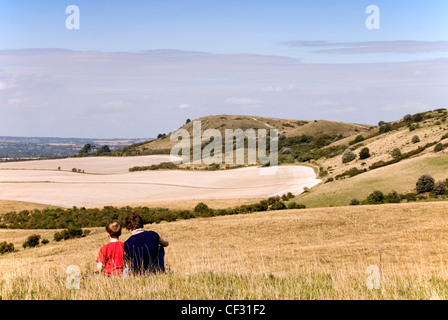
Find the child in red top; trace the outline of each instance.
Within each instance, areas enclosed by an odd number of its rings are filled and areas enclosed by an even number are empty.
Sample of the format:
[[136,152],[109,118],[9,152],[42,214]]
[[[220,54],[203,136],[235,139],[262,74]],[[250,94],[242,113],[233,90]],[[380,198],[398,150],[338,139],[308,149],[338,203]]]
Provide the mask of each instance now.
[[124,251],[124,244],[118,240],[121,235],[121,226],[119,222],[114,221],[107,223],[106,229],[109,240],[109,243],[101,248],[99,252],[98,256],[96,260],[97,264],[97,270],[108,276],[122,276],[123,269]]

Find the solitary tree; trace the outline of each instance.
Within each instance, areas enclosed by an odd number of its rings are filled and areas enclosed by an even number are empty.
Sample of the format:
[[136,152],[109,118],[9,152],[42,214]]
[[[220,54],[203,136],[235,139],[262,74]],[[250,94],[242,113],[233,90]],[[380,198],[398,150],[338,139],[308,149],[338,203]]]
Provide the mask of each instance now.
[[420,140],[418,136],[416,134],[414,137],[413,135],[412,142],[412,143],[416,143],[420,142]]
[[360,152],[359,156],[361,160],[369,158],[371,156],[370,154],[370,150],[366,147],[364,148],[363,148]]
[[396,159],[401,157],[402,154],[399,148],[396,148],[392,150],[391,155],[392,157]]
[[418,180],[416,184],[416,189],[418,193],[420,193],[429,192],[433,190],[435,186],[435,182],[434,178],[429,175],[422,175]]

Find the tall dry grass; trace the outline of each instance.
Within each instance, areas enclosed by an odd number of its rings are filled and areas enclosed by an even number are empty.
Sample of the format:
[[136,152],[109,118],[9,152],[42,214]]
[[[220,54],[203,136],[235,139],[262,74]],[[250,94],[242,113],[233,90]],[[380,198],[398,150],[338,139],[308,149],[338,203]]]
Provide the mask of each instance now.
[[[80,280],[80,289],[67,290],[65,269],[70,265],[78,265],[83,275],[93,272],[97,252],[106,240],[103,229],[93,229],[89,237],[58,243],[54,242],[32,249],[23,249],[0,257],[0,295],[2,299],[369,299],[448,299],[448,218],[448,202],[373,206],[348,207],[284,211],[188,220],[149,226],[171,242],[166,252],[167,274],[143,277],[113,278],[98,276]],[[370,265],[379,265],[379,248],[384,248],[382,263],[381,288],[370,290],[366,288],[366,268]],[[12,242],[18,247],[30,233],[39,233],[49,238],[54,231],[0,230],[0,240]],[[125,234],[121,240],[125,240],[129,235]]]

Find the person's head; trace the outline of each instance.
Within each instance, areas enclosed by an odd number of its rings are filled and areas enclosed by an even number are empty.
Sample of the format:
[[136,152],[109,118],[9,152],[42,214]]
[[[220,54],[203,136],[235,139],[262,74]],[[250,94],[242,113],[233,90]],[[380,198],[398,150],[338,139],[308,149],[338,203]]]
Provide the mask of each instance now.
[[134,213],[130,213],[125,217],[124,221],[124,225],[127,230],[131,231],[139,229],[144,227],[144,225],[142,217],[139,215]]
[[106,230],[109,236],[112,238],[118,239],[121,236],[122,228],[120,223],[116,221],[110,221],[106,226]]

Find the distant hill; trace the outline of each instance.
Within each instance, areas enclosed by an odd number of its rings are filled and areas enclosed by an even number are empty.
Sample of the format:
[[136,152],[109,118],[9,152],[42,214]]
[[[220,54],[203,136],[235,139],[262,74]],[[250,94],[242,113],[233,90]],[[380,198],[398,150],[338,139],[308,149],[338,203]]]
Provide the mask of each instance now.
[[0,161],[10,161],[34,159],[42,159],[68,157],[76,155],[81,148],[86,144],[90,144],[98,146],[108,145],[112,150],[125,147],[126,146],[140,142],[145,141],[145,139],[108,139],[68,138],[46,137],[24,137],[0,136]]
[[[424,174],[429,174],[438,182],[445,182],[448,189],[448,112],[445,108],[436,110],[406,115],[401,119],[390,122],[379,122],[377,126],[364,125],[321,120],[317,121],[309,121],[233,115],[210,116],[197,119],[202,123],[202,131],[209,129],[218,129],[223,133],[225,129],[269,129],[274,128],[279,130],[279,164],[292,164],[312,166],[318,176],[323,182],[308,192],[297,196],[293,201],[303,203],[308,207],[315,207],[349,205],[352,199],[363,201],[376,189],[386,194],[395,191],[406,201],[420,200],[424,201],[438,199],[432,194],[416,194],[415,185],[418,178]],[[146,154],[169,153],[172,146],[178,143],[170,141],[169,134],[153,141],[130,146],[123,149],[133,154]],[[181,127],[192,134],[193,124],[190,122]],[[448,195],[442,195],[439,199],[448,199]]]
[[[316,121],[310,121],[272,118],[252,116],[236,115],[217,115],[215,116],[208,116],[199,118],[194,121],[200,121],[202,132],[208,129],[218,129],[224,138],[224,129],[240,129],[244,131],[248,129],[267,129],[277,129],[280,135],[290,138],[305,136],[314,137],[328,136],[342,138],[351,136],[357,134],[368,132],[372,126],[322,120]],[[146,155],[153,154],[170,153],[171,148],[178,143],[175,141],[170,141],[170,134],[151,141],[133,145],[123,148],[121,155]],[[193,120],[180,128],[187,130],[192,137],[193,129]]]

